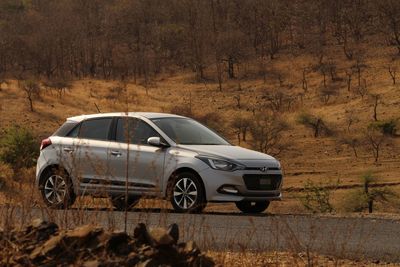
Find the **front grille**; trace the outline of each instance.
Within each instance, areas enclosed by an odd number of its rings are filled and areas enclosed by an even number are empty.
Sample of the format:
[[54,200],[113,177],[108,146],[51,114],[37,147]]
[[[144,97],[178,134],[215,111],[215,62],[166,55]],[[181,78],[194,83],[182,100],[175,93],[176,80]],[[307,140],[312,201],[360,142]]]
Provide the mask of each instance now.
[[279,188],[282,179],[282,175],[280,174],[246,174],[242,176],[244,177],[243,178],[246,186],[248,190],[275,190]]

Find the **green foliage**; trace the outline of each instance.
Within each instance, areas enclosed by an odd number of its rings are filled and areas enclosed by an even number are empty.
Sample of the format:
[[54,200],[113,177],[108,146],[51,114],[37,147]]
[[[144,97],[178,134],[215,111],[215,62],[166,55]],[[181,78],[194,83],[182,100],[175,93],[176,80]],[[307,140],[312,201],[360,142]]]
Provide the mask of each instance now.
[[332,191],[336,188],[339,183],[339,181],[335,184],[325,183],[327,184],[321,183],[315,183],[309,180],[308,179],[304,186],[305,196],[301,198],[301,202],[306,209],[315,213],[330,213],[335,210],[330,202],[330,198]]
[[391,120],[379,121],[373,122],[369,124],[368,128],[371,129],[379,130],[380,131],[384,134],[390,136],[396,136],[397,130],[397,120],[393,119],[389,119]]
[[345,210],[352,212],[362,212],[368,209],[371,214],[373,210],[373,206],[374,202],[388,202],[398,198],[397,194],[388,187],[371,187],[371,184],[376,183],[377,178],[372,172],[368,172],[361,176],[361,180],[363,185],[363,189],[356,189],[351,191],[348,195],[345,200]]
[[36,139],[34,135],[31,131],[25,128],[16,126],[13,126],[5,130],[5,133],[1,136],[0,141],[0,160],[5,163],[9,164],[16,170],[24,167],[28,168],[34,166],[39,153],[38,145]]

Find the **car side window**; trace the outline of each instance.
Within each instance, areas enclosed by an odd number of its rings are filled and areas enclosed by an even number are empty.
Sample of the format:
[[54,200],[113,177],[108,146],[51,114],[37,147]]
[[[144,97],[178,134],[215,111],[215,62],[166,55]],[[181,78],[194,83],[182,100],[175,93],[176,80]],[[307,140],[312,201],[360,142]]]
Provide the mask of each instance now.
[[112,118],[102,118],[98,119],[90,119],[82,122],[79,131],[79,137],[82,138],[86,139],[103,140],[108,140],[110,126],[112,121]]
[[[147,141],[149,137],[160,137],[160,135],[149,125],[145,122],[139,119],[133,118],[119,118],[117,123],[116,138],[116,142],[122,142],[127,143],[129,139],[129,142],[129,143],[134,144],[143,145],[147,145]],[[130,139],[126,138],[129,136]]]
[[76,125],[66,136],[67,137],[75,138],[78,137],[79,130],[80,128],[80,124]]

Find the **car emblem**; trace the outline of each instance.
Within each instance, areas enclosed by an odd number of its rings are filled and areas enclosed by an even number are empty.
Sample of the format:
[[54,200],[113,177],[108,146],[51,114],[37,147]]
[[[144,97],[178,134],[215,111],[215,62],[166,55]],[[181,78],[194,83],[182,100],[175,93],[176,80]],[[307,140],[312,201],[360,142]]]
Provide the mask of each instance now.
[[268,170],[268,167],[262,167],[261,166],[260,171],[265,172]]

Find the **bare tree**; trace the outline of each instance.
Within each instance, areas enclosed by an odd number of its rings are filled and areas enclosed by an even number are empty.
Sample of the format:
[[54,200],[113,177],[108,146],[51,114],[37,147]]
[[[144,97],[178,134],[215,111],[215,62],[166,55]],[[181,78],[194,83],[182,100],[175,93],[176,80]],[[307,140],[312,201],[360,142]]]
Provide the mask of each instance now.
[[372,94],[370,95],[373,106],[373,117],[374,121],[378,121],[377,114],[377,109],[380,102],[381,96],[378,94]]
[[316,138],[320,136],[323,133],[327,135],[331,135],[332,134],[332,130],[328,127],[322,118],[322,117],[317,116],[307,113],[302,113],[297,117],[297,122],[303,125],[308,128],[312,129],[313,131],[313,136]]
[[26,93],[26,97],[29,102],[30,110],[32,112],[34,112],[33,102],[35,98],[36,99],[40,98],[40,86],[36,81],[32,80],[27,80],[23,81],[19,81],[18,83],[20,88]]
[[394,66],[389,65],[388,67],[388,71],[392,80],[394,86],[396,83],[397,68],[398,67]]
[[348,134],[342,134],[338,139],[339,144],[344,145],[345,145],[351,148],[353,152],[355,157],[358,158],[357,148],[362,145],[362,137],[358,135],[352,134],[346,133]]
[[396,47],[398,51],[398,54],[400,54],[400,18],[398,14],[400,13],[400,5],[399,1],[395,0],[383,0],[377,2],[380,18],[381,25],[381,29],[385,35],[386,38],[389,44]]
[[286,148],[288,143],[284,140],[283,136],[284,132],[288,129],[288,125],[281,119],[277,115],[265,114],[257,114],[253,119],[253,123],[249,129],[252,136],[251,143],[253,148],[265,153],[273,155],[278,155]]
[[238,141],[239,146],[241,142],[242,141],[246,142],[246,139],[247,133],[251,125],[251,120],[247,118],[242,116],[238,116],[232,121],[231,121],[230,125],[234,130],[235,136],[236,134]]
[[351,85],[353,73],[353,70],[351,69],[347,69],[349,70],[345,70],[345,72],[347,79],[346,81],[347,85],[347,89],[349,93],[351,90]]
[[373,155],[375,162],[379,162],[378,161],[380,157],[381,151],[385,143],[389,142],[390,137],[389,137],[383,133],[381,129],[375,124],[370,124],[365,131],[364,136],[365,136],[365,140]]

